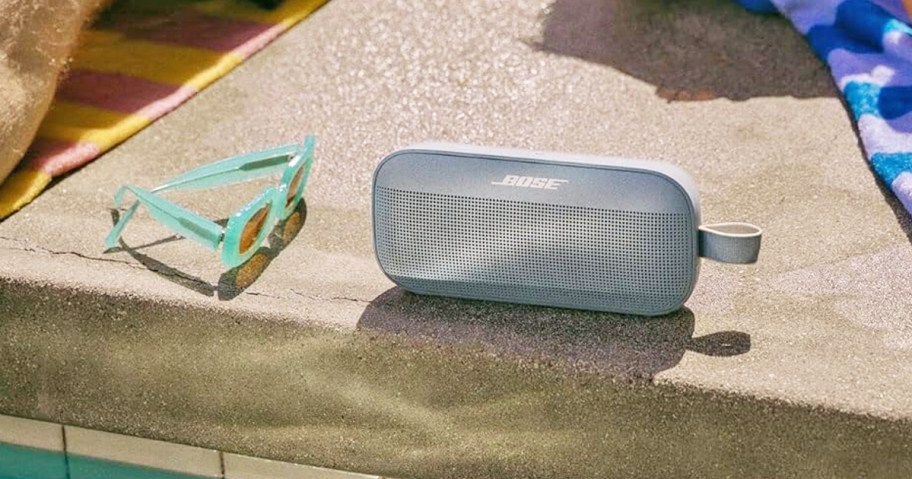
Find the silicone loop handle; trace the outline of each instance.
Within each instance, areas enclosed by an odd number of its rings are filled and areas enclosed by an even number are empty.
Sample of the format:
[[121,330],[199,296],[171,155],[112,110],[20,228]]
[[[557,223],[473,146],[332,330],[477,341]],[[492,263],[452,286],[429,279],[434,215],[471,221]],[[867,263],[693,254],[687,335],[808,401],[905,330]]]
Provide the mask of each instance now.
[[699,228],[699,246],[700,256],[724,263],[741,264],[751,264],[757,261],[761,243],[762,231],[759,227],[746,223],[718,223],[709,225],[704,225]]

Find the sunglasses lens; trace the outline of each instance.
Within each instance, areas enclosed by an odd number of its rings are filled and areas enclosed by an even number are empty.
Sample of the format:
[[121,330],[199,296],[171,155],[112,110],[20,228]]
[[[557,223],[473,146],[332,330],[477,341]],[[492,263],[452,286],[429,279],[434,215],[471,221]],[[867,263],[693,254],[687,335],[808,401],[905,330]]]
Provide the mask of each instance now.
[[290,182],[287,194],[285,207],[288,209],[292,207],[299,191],[303,177],[304,169],[304,164],[298,170]]
[[245,253],[252,247],[263,228],[269,213],[270,205],[265,205],[253,215],[249,219],[242,232],[239,244],[239,249],[241,254]]

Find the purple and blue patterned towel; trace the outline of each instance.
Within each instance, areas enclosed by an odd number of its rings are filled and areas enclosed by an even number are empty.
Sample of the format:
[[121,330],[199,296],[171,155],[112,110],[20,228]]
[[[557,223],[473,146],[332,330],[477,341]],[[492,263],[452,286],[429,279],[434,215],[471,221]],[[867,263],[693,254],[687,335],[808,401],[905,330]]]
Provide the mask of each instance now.
[[737,0],[747,9],[758,12],[778,12],[787,17],[806,38],[818,56],[828,64],[837,85],[852,110],[867,155],[875,171],[897,196],[908,212],[912,213],[912,27],[910,23],[912,0]]

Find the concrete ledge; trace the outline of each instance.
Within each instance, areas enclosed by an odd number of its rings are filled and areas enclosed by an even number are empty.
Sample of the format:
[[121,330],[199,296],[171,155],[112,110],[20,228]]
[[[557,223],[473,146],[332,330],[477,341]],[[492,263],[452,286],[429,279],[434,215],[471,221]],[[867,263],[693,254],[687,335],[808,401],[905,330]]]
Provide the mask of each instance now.
[[887,477],[912,468],[912,427],[907,423],[673,385],[617,380],[596,370],[577,369],[568,361],[535,359],[520,351],[493,353],[488,347],[439,343],[415,336],[362,329],[359,333],[278,321],[261,322],[245,315],[163,305],[135,299],[84,295],[5,282],[0,297],[0,317],[4,317],[0,360],[11,366],[0,371],[0,383],[11,393],[0,398],[0,411],[265,458],[398,477],[571,477],[603,474],[648,476],[769,477],[829,475]]

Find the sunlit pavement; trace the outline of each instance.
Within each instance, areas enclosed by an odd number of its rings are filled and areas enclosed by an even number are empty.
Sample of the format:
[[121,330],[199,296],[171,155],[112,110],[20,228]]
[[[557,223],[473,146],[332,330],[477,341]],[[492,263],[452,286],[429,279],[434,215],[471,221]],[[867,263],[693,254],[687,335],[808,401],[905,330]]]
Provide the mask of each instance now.
[[[912,469],[912,248],[906,214],[868,169],[848,116],[822,66],[784,20],[748,14],[723,1],[604,0],[419,2],[332,0],[327,6],[186,105],[58,184],[0,227],[0,413],[256,456],[394,477],[793,476],[895,476]],[[686,168],[700,185],[703,221],[751,221],[765,228],[760,261],[755,267],[706,263],[686,310],[659,320],[414,296],[395,288],[376,266],[370,242],[370,184],[373,167],[388,151],[427,139],[666,160]],[[102,241],[112,224],[112,194],[124,182],[150,187],[176,173],[227,155],[301,139],[306,133],[318,136],[317,159],[302,209],[274,232],[270,246],[239,270],[224,271],[216,254],[171,235],[143,212],[128,226],[121,247],[105,253]],[[262,182],[171,196],[211,218],[222,218],[259,193]]]

